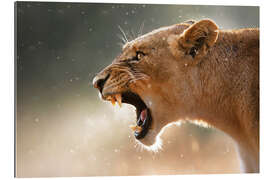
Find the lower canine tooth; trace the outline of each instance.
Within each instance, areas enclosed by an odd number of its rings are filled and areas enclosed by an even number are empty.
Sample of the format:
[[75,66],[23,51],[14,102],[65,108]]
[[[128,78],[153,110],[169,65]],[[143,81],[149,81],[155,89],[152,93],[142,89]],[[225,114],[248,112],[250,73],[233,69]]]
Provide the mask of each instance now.
[[139,126],[135,125],[131,125],[130,127],[133,131],[137,131],[139,132],[143,129]]
[[129,126],[134,132],[136,130],[136,126],[135,125],[131,125]]

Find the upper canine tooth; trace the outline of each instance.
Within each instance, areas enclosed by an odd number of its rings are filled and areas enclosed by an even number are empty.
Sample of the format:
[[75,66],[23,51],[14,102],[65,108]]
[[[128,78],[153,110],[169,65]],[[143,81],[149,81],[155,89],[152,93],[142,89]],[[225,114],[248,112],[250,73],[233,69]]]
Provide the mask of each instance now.
[[113,105],[115,105],[115,101],[116,101],[114,97],[110,95],[108,96],[107,96],[106,100],[110,101],[112,104]]
[[117,101],[120,107],[122,106],[122,98],[121,94],[117,94],[116,93],[115,98]]
[[113,98],[110,100],[113,106],[115,105],[115,98]]
[[111,97],[110,95],[106,97],[106,100],[111,100],[112,99],[112,95]]

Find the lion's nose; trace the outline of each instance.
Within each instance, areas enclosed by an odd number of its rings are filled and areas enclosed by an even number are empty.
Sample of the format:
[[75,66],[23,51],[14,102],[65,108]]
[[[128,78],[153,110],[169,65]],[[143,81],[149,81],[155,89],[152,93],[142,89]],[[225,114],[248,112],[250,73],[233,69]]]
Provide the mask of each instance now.
[[93,80],[93,86],[98,89],[99,89],[99,90],[102,94],[103,87],[104,89],[104,84],[105,84],[109,77],[109,74],[105,76],[99,76],[97,75]]

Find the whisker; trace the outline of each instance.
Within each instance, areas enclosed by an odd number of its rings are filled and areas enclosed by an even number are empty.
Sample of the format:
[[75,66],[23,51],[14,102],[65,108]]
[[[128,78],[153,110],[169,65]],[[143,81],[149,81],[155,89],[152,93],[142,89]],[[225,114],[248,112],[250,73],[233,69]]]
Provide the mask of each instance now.
[[150,77],[148,75],[141,73],[134,73],[134,76],[137,77],[144,77],[145,79],[149,79]]
[[133,80],[129,81],[129,83],[133,83],[140,80],[145,80],[145,78],[137,78],[135,79],[131,79]]
[[121,39],[119,40],[122,40],[123,44],[124,43],[125,45],[126,41],[122,35],[118,34],[117,33],[117,37]]
[[124,31],[123,30],[120,26],[119,24],[118,27],[123,35],[125,40],[125,43],[129,42]]
[[113,83],[108,86],[105,86],[103,89],[103,91],[107,89],[109,89],[113,87],[120,86],[121,86],[121,84],[125,83],[123,82],[118,83],[120,82],[115,82],[117,83]]
[[127,36],[130,42],[132,39],[134,39],[134,38],[131,31],[127,31]]
[[142,35],[145,21],[144,19],[139,29],[138,36],[138,37]]
[[136,39],[136,36],[133,30],[134,29],[131,29],[132,39]]

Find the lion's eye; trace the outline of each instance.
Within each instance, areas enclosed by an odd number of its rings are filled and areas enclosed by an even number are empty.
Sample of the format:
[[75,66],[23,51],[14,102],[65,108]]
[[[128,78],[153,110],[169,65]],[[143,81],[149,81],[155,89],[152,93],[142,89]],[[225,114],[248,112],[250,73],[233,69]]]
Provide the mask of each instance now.
[[137,60],[138,61],[142,59],[146,54],[141,51],[136,51],[136,56],[132,58],[134,59],[132,60]]

